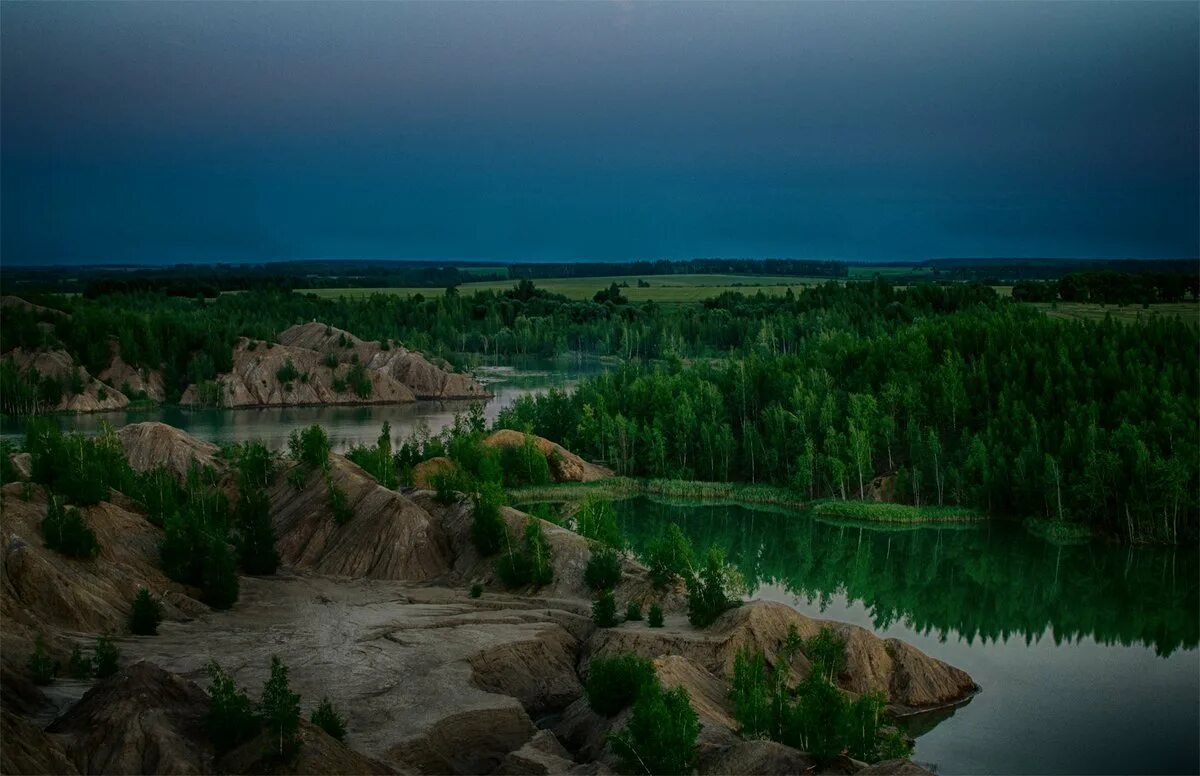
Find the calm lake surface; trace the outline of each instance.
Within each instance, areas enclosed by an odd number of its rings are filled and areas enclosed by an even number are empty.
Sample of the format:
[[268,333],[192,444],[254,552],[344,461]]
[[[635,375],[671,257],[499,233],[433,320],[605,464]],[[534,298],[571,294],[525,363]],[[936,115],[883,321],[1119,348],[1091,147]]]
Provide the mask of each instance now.
[[915,719],[909,727],[917,742],[914,759],[943,773],[1195,773],[1200,771],[1200,554],[1195,550],[1092,545],[1061,548],[1027,534],[1020,526],[996,522],[965,527],[882,530],[824,522],[808,513],[755,510],[737,506],[701,505],[634,498],[616,503],[620,524],[638,550],[669,521],[676,522],[698,548],[714,543],[724,547],[745,576],[752,598],[787,602],[803,614],[861,625],[884,637],[897,637],[969,673],[983,689],[971,702],[949,713]]
[[[344,452],[356,444],[374,444],[384,421],[390,422],[394,441],[406,437],[423,425],[435,433],[452,422],[455,415],[467,411],[473,401],[420,401],[399,405],[325,406],[278,408],[214,409],[166,406],[143,410],[52,416],[64,430],[95,434],[105,422],[116,428],[143,421],[160,421],[184,430],[197,437],[220,444],[259,439],[272,449],[284,449],[291,431],[318,423],[329,433],[334,451]],[[504,366],[478,367],[473,373],[495,396],[485,404],[485,413],[489,422],[520,396],[573,386],[582,376],[602,371],[604,366],[595,359],[558,359],[551,362],[530,362],[519,367]],[[18,440],[24,437],[25,423],[20,419],[3,418],[0,438]]]

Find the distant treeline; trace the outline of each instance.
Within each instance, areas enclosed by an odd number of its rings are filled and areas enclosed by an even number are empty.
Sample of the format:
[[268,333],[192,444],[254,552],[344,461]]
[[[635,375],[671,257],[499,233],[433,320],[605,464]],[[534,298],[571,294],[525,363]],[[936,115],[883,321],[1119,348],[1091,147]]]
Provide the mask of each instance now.
[[896,284],[936,281],[974,281],[995,286],[1023,280],[1054,280],[1073,273],[1115,272],[1131,275],[1179,275],[1196,279],[1198,266],[1195,260],[1142,261],[1120,260],[1082,260],[940,259],[919,263],[861,264],[790,259],[739,259],[699,258],[679,261],[500,263],[394,261],[302,261],[254,264],[175,265],[171,266],[6,267],[3,280],[4,293],[23,295],[42,292],[80,293],[92,298],[114,293],[156,292],[172,296],[211,298],[222,292],[261,289],[294,290],[329,288],[450,287],[474,281],[695,274],[773,275],[838,279],[849,277],[851,268],[864,269],[869,276],[874,269]]
[[1177,302],[1200,297],[1200,276],[1195,272],[1188,274],[1145,273],[1135,274],[1110,271],[1073,273],[1056,280],[1044,281],[1020,281],[1014,285],[1012,295],[1015,300],[1031,302],[1089,302],[1107,304],[1146,304],[1164,302]]
[[[1021,280],[1048,280],[1079,273],[1113,272],[1131,275],[1158,274],[1197,276],[1200,266],[1197,259],[1136,260],[1130,259],[1063,259],[1041,258],[1016,259],[1008,258],[946,258],[926,261],[919,265],[927,270],[924,277],[942,280],[975,281],[991,285],[1006,284]],[[900,282],[894,275],[893,281]]]
[[458,262],[405,262],[305,261],[250,265],[246,264],[182,265],[161,267],[97,266],[93,267],[5,268],[5,293],[67,292],[81,293],[90,298],[116,293],[160,292],[172,296],[211,298],[224,291],[261,289],[296,290],[326,288],[448,287],[476,281],[590,277],[615,275],[734,274],[846,278],[849,266],[839,262],[783,259],[698,259],[682,261],[487,264]]

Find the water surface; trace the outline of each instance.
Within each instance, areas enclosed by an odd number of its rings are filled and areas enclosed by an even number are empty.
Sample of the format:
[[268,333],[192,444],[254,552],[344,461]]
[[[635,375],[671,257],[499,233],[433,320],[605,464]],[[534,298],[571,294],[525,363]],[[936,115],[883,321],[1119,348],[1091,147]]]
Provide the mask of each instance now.
[[[65,430],[94,434],[106,423],[116,428],[143,421],[160,421],[184,430],[197,437],[220,444],[260,439],[273,450],[286,447],[288,436],[294,430],[318,423],[329,433],[334,451],[344,452],[353,445],[374,444],[385,421],[390,423],[394,440],[402,438],[423,427],[435,433],[453,421],[455,415],[467,411],[477,400],[423,401],[394,405],[322,406],[223,409],[193,408],[168,405],[143,410],[49,415]],[[495,395],[484,403],[484,413],[490,423],[506,407],[522,396],[572,386],[584,375],[597,372],[605,368],[596,359],[564,359],[547,362],[526,362],[521,367],[503,366],[479,367],[472,374]],[[18,441],[24,437],[27,418],[3,418],[0,438]]]
[[751,598],[781,601],[806,614],[861,625],[884,637],[897,637],[971,674],[983,691],[968,704],[950,713],[913,720],[909,732],[918,737],[914,759],[945,773],[1196,773],[1200,768],[1200,592],[1198,552],[1193,549],[1135,548],[1101,544],[1062,548],[1031,536],[1018,526],[1000,521],[966,526],[878,529],[826,522],[805,513],[636,499],[617,502],[618,519],[637,550],[669,521],[676,521],[697,547],[721,544],[746,578]]

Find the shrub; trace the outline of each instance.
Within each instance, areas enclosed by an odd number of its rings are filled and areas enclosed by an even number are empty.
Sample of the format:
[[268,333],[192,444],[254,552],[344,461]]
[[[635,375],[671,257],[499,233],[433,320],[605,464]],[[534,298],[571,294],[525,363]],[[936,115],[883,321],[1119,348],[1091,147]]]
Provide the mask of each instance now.
[[640,603],[635,601],[630,601],[627,605],[625,616],[626,621],[641,621],[643,617]]
[[876,753],[876,760],[881,761],[911,757],[913,746],[909,739],[896,728],[890,726],[880,733],[877,744]]
[[593,551],[585,568],[584,579],[586,584],[593,590],[601,590],[615,587],[621,580],[621,563],[617,552],[604,546]]
[[155,599],[147,588],[140,586],[134,598],[129,620],[129,625],[131,632],[137,635],[156,635],[158,626],[163,618],[161,604]]
[[473,497],[474,505],[472,528],[472,541],[481,555],[489,556],[499,552],[506,539],[506,524],[500,510],[504,498],[503,491],[493,483],[484,483]]
[[356,361],[349,371],[346,376],[346,381],[359,399],[369,399],[373,391],[373,385],[362,364],[357,363],[357,353],[355,356]]
[[474,583],[471,587],[469,593],[469,597],[475,599],[480,598],[483,592],[483,588],[482,584],[478,583]]
[[296,737],[300,719],[299,696],[290,690],[288,679],[288,669],[277,656],[273,656],[271,662],[270,676],[264,684],[260,701],[260,705],[263,721],[269,731],[271,740],[278,742],[277,747],[272,743],[272,754],[278,756],[280,760],[287,760],[294,754],[298,744]]
[[714,546],[709,548],[704,565],[698,574],[688,579],[687,585],[688,595],[688,621],[695,627],[700,628],[708,626],[725,611],[736,604],[730,597],[730,590],[733,586],[730,580],[730,571],[724,561],[723,551],[718,547]]
[[583,686],[590,708],[603,716],[612,717],[634,702],[644,687],[657,681],[652,662],[648,659],[629,653],[622,653],[609,657],[597,657],[590,660],[587,680]]
[[497,563],[497,574],[507,587],[513,588],[525,586],[530,583],[532,574],[529,557],[520,551],[519,548],[510,544],[509,548],[500,558]]
[[325,478],[331,513],[336,524],[344,526],[353,516],[353,511],[349,506],[347,494],[342,488],[335,483],[328,468],[325,473]]
[[93,669],[93,664],[91,659],[83,656],[80,646],[76,644],[73,649],[68,662],[68,671],[71,677],[78,680],[86,680],[92,677]]
[[30,655],[27,661],[27,666],[34,684],[43,686],[51,683],[58,672],[59,666],[58,661],[54,660],[47,652],[43,639],[39,635],[35,641],[34,650]]
[[651,605],[648,611],[648,627],[657,628],[663,627],[664,621],[664,614],[662,608],[659,604],[656,603]]
[[606,590],[601,593],[599,597],[592,605],[592,619],[594,624],[599,627],[613,627],[618,624],[616,614],[616,605],[614,596],[612,590]]
[[344,740],[346,732],[345,721],[328,698],[324,698],[312,713],[310,718],[312,723],[320,727],[328,734],[339,741]]
[[208,690],[210,705],[207,723],[211,741],[218,754],[228,751],[257,734],[260,722],[245,691],[238,688],[232,679],[214,660],[206,667],[211,681]]
[[330,369],[336,369],[339,364],[338,356],[334,353],[330,352],[324,357],[323,362],[326,367]]
[[102,679],[115,674],[119,668],[120,651],[110,636],[102,633],[97,639],[93,651],[93,659],[96,677]]
[[669,775],[691,773],[696,764],[696,743],[699,731],[698,716],[692,708],[688,694],[682,687],[665,692],[658,683],[654,682],[642,690],[633,706],[632,718],[624,729],[610,738],[623,768],[629,772]]
[[789,703],[784,664],[777,668],[778,673],[768,679],[763,651],[743,648],[736,654],[730,696],[734,706],[734,716],[739,724],[739,732],[745,737],[769,737],[779,741],[782,735],[782,720]]
[[504,448],[501,454],[504,484],[509,486],[542,485],[550,483],[552,479],[548,462],[545,455],[538,449],[536,439],[530,434],[526,434],[521,445],[513,447]]
[[277,380],[281,383],[290,383],[299,377],[299,373],[294,364],[291,358],[287,358],[282,366],[277,370],[276,375]]
[[671,523],[666,528],[664,532],[650,543],[645,558],[650,570],[651,578],[656,587],[662,588],[674,577],[688,578],[692,575],[693,559],[694,554],[691,544],[678,525]]
[[275,454],[260,440],[233,445],[228,455],[234,462],[237,468],[239,477],[239,490],[244,491],[251,488],[266,488],[271,484],[277,463]]
[[81,512],[74,508],[64,508],[58,497],[50,496],[47,511],[41,523],[41,528],[45,542],[45,546],[66,556],[77,558],[90,558],[96,555],[99,549],[95,534],[86,523]]

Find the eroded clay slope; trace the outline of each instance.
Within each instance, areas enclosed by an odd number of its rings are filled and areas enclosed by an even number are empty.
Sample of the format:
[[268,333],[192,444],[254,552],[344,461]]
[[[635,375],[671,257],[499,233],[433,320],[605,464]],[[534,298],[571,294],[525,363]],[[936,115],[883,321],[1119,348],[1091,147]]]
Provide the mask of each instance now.
[[353,353],[369,369],[381,371],[409,387],[418,399],[462,399],[485,398],[491,394],[469,375],[452,371],[444,365],[435,365],[419,352],[409,350],[392,341],[388,341],[386,350],[381,343],[365,341],[346,331],[319,322],[312,322],[291,327],[280,333],[278,340],[285,345],[305,348],[348,360]]
[[117,435],[132,469],[142,472],[159,467],[166,467],[183,481],[193,463],[202,467],[224,468],[218,457],[219,449],[215,444],[199,439],[179,429],[161,422],[150,421],[126,425],[117,431]]
[[[124,394],[90,375],[86,369],[76,363],[65,350],[48,350],[26,351],[21,348],[16,348],[4,357],[11,359],[19,372],[23,374],[35,368],[40,376],[56,378],[63,386],[63,396],[55,406],[45,407],[40,411],[93,412],[120,409],[128,405],[130,401]],[[83,389],[76,393],[71,393],[69,387],[77,377]]]

